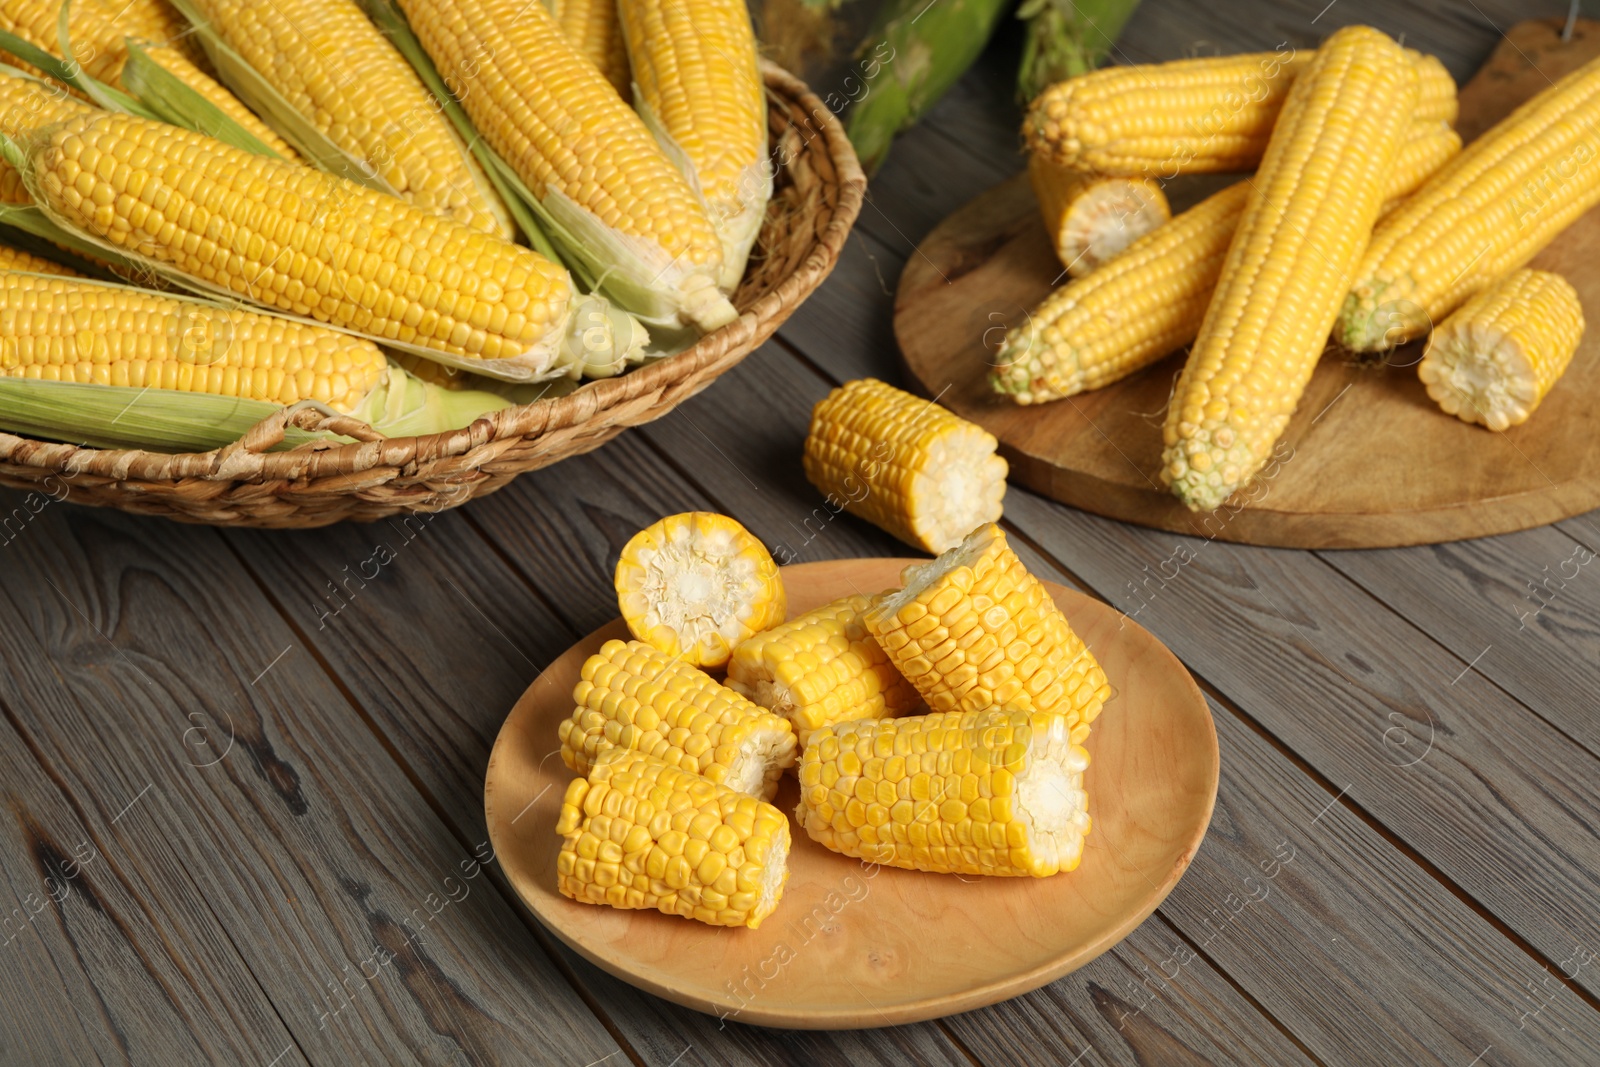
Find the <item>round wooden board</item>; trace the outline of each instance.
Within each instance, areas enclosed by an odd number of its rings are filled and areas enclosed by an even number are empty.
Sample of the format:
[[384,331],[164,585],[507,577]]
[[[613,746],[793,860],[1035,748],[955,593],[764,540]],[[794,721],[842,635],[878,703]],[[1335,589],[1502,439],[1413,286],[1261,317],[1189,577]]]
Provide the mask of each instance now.
[[[1570,369],[1528,423],[1499,435],[1447,416],[1430,401],[1415,374],[1422,345],[1405,346],[1373,366],[1334,350],[1324,357],[1290,424],[1275,472],[1214,513],[1191,514],[1166,491],[1159,478],[1162,430],[1169,391],[1183,364],[1179,353],[1105,389],[1027,408],[991,394],[985,381],[1002,327],[1019,324],[1062,276],[1024,175],[979,196],[938,226],[909,259],[898,287],[894,324],[906,366],[922,392],[997,435],[1016,482],[1074,507],[1145,526],[1251,544],[1304,548],[1385,547],[1465,539],[1539,526],[1600,506],[1600,296],[1600,212],[1588,212],[1530,264],[1561,274],[1577,287],[1591,325]],[[1600,33],[1587,24],[1571,45],[1559,44],[1556,23],[1522,23],[1461,94],[1461,132],[1471,138],[1566,70],[1600,53]],[[1174,211],[1233,179],[1173,182]]]
[[[652,911],[625,911],[573,902],[556,892],[557,815],[569,779],[556,742],[558,724],[572,713],[571,693],[583,661],[607,639],[627,636],[620,620],[586,637],[543,672],[514,707],[498,737],[487,771],[484,806],[492,844],[506,875],[541,922],[574,950],[625,981],[677,1003],[744,1023],[790,1028],[827,1029],[897,1025],[973,1009],[1034,989],[1079,967],[1117,943],[1157,908],[1187,868],[1210,822],[1218,780],[1218,748],[1208,706],[1184,666],[1150,633],[1097,601],[1051,584],[1052,594],[1103,665],[1115,692],[1085,745],[1092,755],[1087,781],[1094,825],[1079,869],[1047,879],[969,878],[876,867],[824,850],[796,827],[788,884],[778,910],[757,930],[716,928]],[[783,569],[793,614],[854,592],[895,587],[906,560],[876,559],[803,564]],[[795,781],[787,775],[775,803],[787,813],[798,803]]]

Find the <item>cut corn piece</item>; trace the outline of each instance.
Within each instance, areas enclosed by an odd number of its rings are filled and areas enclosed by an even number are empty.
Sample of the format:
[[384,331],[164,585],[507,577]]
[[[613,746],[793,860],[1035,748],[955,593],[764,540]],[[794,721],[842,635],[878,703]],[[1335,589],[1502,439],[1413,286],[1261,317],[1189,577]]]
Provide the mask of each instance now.
[[795,763],[796,739],[789,723],[692,666],[642,642],[611,640],[585,662],[574,694],[575,712],[559,726],[562,757],[569,769],[584,775],[603,752],[614,747],[637,749],[738,792],[772,798],[783,771]]
[[[79,277],[78,273],[53,261],[10,246],[0,245],[0,271],[8,272],[15,271],[49,274],[71,277]],[[10,373],[10,364],[14,357],[6,348],[14,342],[0,342],[0,373]],[[5,275],[0,273],[0,286],[6,286]],[[0,333],[0,337],[14,337],[9,333]]]
[[973,531],[960,545],[928,563],[907,567],[903,574],[904,589],[881,597],[865,617],[866,626],[899,669],[936,713],[1004,708],[1063,714],[1070,727],[1093,722],[1111,692],[1103,670],[1043,586],[1016,557],[999,527],[988,523]]
[[925,871],[973,875],[1046,877],[1078,867],[1090,825],[1084,778],[1089,756],[1078,742],[1081,732],[1069,715],[997,707],[905,718],[851,722],[822,728],[806,749],[799,768],[801,802],[795,816],[811,838],[831,850],[874,863]]
[[1525,422],[1570,364],[1586,326],[1577,291],[1563,278],[1552,273],[1522,268],[1471,299],[1434,330],[1417,371],[1431,398],[1447,413],[1497,432]]
[[604,76],[569,43],[542,3],[523,0],[398,0],[414,31],[483,137],[565,229],[573,233],[604,279],[605,291],[649,325],[692,324],[707,331],[734,321],[738,314],[717,286],[723,267],[721,244],[703,205],[638,116],[606,81]]
[[1594,60],[1538,94],[1476,140],[1376,229],[1361,261],[1340,317],[1336,338],[1352,351],[1378,351],[1420,338],[1465,301],[1526,262],[1600,199],[1600,169],[1593,165],[1595,150],[1591,132],[1600,122],[1600,60]]
[[515,233],[507,212],[415,71],[352,0],[189,0],[214,31],[325,137],[415,206],[477,229],[509,238]]
[[555,831],[564,838],[556,863],[558,891],[575,901],[619,908],[657,910],[714,925],[756,928],[776,908],[788,877],[787,858],[792,843],[787,817],[770,803],[727,789],[639,751],[616,749],[606,752],[586,775],[569,783]]
[[549,6],[565,37],[586,58],[601,71],[624,99],[631,97],[631,72],[619,14],[615,0],[552,0]]
[[210,394],[283,404],[315,399],[345,414],[353,413],[386,375],[388,363],[377,346],[360,338],[267,315],[187,301],[133,289],[72,278],[44,278],[5,272],[0,281],[0,376]]
[[768,109],[746,0],[617,0],[637,94],[634,104],[698,188],[722,245],[721,289],[732,291],[740,282],[750,250],[757,239],[771,192],[772,178],[768,155]]
[[760,706],[789,719],[803,747],[812,732],[824,726],[857,719],[892,717],[909,713],[921,703],[915,690],[888,661],[886,654],[866,629],[861,617],[872,601],[864,595],[852,595],[809,611],[769,630],[750,636],[735,649],[728,668],[727,685]]
[[1150,179],[1110,177],[1059,166],[1040,154],[1032,154],[1029,161],[1029,177],[1054,249],[1063,266],[1075,277],[1086,275],[1170,218],[1170,207],[1158,184]]
[[710,512],[692,512],[666,517],[635,534],[621,551],[613,579],[622,615],[634,637],[697,666],[717,667],[726,664],[734,648],[752,635],[784,621],[788,603],[779,568],[763,545],[733,518]]
[[[1169,178],[1181,173],[1205,173],[1253,170],[1262,159],[1279,113],[1297,75],[1306,69],[1315,54],[1285,47],[1276,52],[1246,54],[1154,64],[1107,67],[1051,86],[1031,104],[1023,130],[1031,149],[1059,164],[1114,175],[1142,175]],[[1458,112],[1454,80],[1436,57],[1405,50],[1419,81],[1415,118],[1453,123]]]
[[521,380],[565,374],[571,350],[603,345],[589,321],[589,299],[576,300],[565,270],[534,252],[428,213],[393,197],[293,162],[256,155],[178,127],[119,114],[91,112],[46,128],[29,148],[30,188],[43,208],[65,226],[228,293],[388,341],[412,345],[483,374]]
[[1416,99],[1416,76],[1401,47],[1371,27],[1347,26],[1330,35],[1292,87],[1240,221],[1201,329],[1170,401],[1165,425],[1162,478],[1185,505],[1194,510],[1213,510],[1250,481],[1268,460],[1316,367],[1384,199],[1385,185],[1405,136]]
[[874,379],[859,379],[835,389],[814,407],[804,448],[804,469],[809,482],[826,496],[832,509],[842,508],[867,519],[908,544],[936,553],[947,550],[980,523],[997,520],[1001,516],[1007,466],[994,436],[936,405]]

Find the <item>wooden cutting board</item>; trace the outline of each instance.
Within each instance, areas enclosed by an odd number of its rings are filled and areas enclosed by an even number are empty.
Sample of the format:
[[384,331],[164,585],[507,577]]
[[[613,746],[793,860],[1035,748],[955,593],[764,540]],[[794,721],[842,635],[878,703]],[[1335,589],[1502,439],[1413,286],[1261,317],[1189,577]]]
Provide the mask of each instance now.
[[[985,380],[1003,327],[1019,323],[1061,277],[1024,174],[985,193],[939,224],[907,263],[896,298],[895,329],[910,377],[925,394],[995,433],[1012,468],[1011,481],[1078,508],[1141,525],[1244,543],[1303,548],[1384,547],[1476,538],[1550,523],[1600,506],[1600,210],[1587,213],[1530,264],[1562,274],[1579,290],[1590,326],[1568,373],[1527,423],[1499,435],[1447,416],[1430,401],[1415,374],[1422,343],[1399,348],[1375,364],[1331,348],[1321,363],[1279,447],[1280,459],[1243,507],[1238,499],[1213,513],[1191,513],[1166,491],[1158,476],[1165,405],[1185,354],[1172,356],[1108,388],[1026,408],[990,393]],[[1460,95],[1462,136],[1472,139],[1537,91],[1600,53],[1600,22],[1580,21],[1571,43],[1559,41],[1559,20],[1517,23]],[[1176,212],[1236,178],[1183,179],[1169,190]]]

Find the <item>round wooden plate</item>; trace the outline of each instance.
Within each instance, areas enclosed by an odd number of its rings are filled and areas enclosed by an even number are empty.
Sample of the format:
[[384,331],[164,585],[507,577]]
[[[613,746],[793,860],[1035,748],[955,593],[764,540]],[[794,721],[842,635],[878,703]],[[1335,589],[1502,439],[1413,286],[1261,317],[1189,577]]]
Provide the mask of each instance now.
[[[1021,323],[1064,273],[1049,246],[1025,176],[983,194],[940,224],[909,259],[899,284],[894,327],[910,375],[927,395],[998,436],[1016,482],[1074,507],[1137,524],[1222,540],[1298,548],[1384,547],[1465,539],[1544,525],[1600,506],[1600,212],[1587,213],[1530,264],[1565,275],[1581,296],[1591,326],[1567,374],[1526,424],[1499,435],[1447,416],[1430,401],[1415,374],[1422,345],[1405,346],[1374,365],[1333,350],[1325,356],[1297,410],[1270,473],[1215,513],[1189,513],[1158,478],[1166,404],[1183,355],[1174,355],[1110,387],[1046,404],[1022,408],[990,392],[985,380],[1004,327]],[[1462,135],[1471,138],[1568,69],[1600,55],[1600,33],[1588,23],[1569,45],[1559,41],[1559,20],[1522,23],[1460,95]],[[1235,178],[1170,188],[1175,211]]]
[[[1092,755],[1087,777],[1093,827],[1080,868],[1048,879],[968,878],[876,867],[827,851],[795,827],[789,881],[777,911],[756,930],[715,928],[674,916],[575,903],[556,892],[557,816],[568,780],[556,740],[558,724],[572,713],[571,693],[583,661],[607,639],[627,636],[620,620],[588,636],[551,665],[523,695],[501,729],[486,773],[485,810],[491,841],[505,873],[540,921],[573,949],[617,977],[666,999],[739,1022],[789,1028],[834,1029],[902,1024],[973,1009],[1034,989],[1083,965],[1122,939],[1158,906],[1187,868],[1209,824],[1218,781],[1218,747],[1208,707],[1184,666],[1150,633],[1097,601],[1052,584],[1052,594],[1103,665],[1115,692],[1085,745]],[[791,613],[804,611],[847,594],[895,586],[906,560],[876,559],[804,564],[783,569]],[[790,812],[798,801],[794,779],[788,775],[775,803]]]

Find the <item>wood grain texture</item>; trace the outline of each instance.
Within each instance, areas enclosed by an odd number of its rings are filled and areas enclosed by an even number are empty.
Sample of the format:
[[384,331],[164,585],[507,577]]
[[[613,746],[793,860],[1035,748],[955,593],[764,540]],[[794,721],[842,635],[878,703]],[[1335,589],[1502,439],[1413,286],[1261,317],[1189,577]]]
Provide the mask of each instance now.
[[[1178,353],[1108,387],[1046,404],[1021,407],[992,392],[987,382],[1003,327],[1019,328],[1062,276],[1026,179],[1018,176],[975,199],[937,227],[908,260],[896,297],[895,326],[904,360],[919,390],[998,436],[1016,482],[1076,507],[1157,528],[1255,544],[1323,548],[1405,545],[1462,539],[1541,525],[1600,506],[1600,412],[1591,399],[1600,392],[1600,335],[1586,337],[1566,376],[1528,423],[1497,435],[1444,414],[1429,399],[1415,373],[1422,345],[1407,345],[1377,362],[1334,351],[1320,363],[1279,446],[1280,461],[1217,512],[1193,513],[1176,500],[1161,482],[1161,425],[1183,354]],[[1600,24],[1584,23],[1585,33],[1563,46],[1549,23],[1523,24],[1460,96],[1464,124],[1483,128],[1480,112],[1500,117],[1509,105],[1549,84],[1529,60],[1568,69],[1600,54]],[[1600,274],[1590,266],[1600,250],[1600,213],[1589,213],[1559,237],[1532,264],[1572,279],[1591,315],[1600,314]]]
[[[1099,602],[1056,586],[1051,593],[1104,668],[1114,693],[1086,743],[1093,849],[1073,873],[1048,879],[951,877],[889,868],[841,856],[800,835],[792,842],[782,903],[759,930],[726,930],[661,914],[576,904],[557,893],[555,871],[561,840],[553,831],[571,774],[561,762],[557,726],[571,716],[571,692],[585,660],[607,640],[628,636],[620,619],[581,640],[538,677],[511,712],[496,742],[485,783],[485,814],[501,867],[543,924],[588,959],[655,994],[717,1015],[765,1025],[812,1029],[852,1029],[919,1021],[997,1002],[1052,981],[1105,952],[1150,914],[1188,868],[1209,820],[1218,770],[1214,736],[1205,702],[1182,666],[1141,627],[1129,625]],[[785,569],[784,582],[793,611],[806,611],[856,591],[892,587],[908,559],[876,559],[804,564]],[[788,779],[774,803],[789,812],[799,796]],[[940,927],[938,939],[925,936],[930,924]]]

